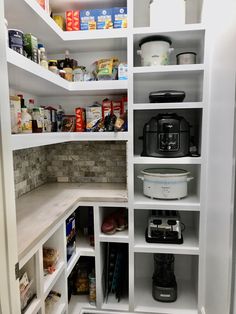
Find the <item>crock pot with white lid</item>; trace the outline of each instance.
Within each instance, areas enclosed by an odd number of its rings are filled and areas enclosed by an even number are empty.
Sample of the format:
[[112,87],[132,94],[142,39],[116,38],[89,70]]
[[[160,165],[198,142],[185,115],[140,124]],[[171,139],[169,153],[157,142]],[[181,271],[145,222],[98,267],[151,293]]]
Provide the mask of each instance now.
[[187,176],[191,173],[183,169],[171,168],[148,168],[141,171],[142,176],[137,177],[143,181],[143,194],[148,197],[158,199],[169,199],[167,200],[175,199],[179,199],[183,198],[187,196],[187,183],[194,178]]
[[166,36],[158,35],[152,35],[154,36],[149,36],[142,39],[139,43],[140,50],[137,50],[137,54],[141,56],[141,65],[144,66],[169,65],[169,55],[173,50],[173,48],[169,47],[173,44],[170,38]]

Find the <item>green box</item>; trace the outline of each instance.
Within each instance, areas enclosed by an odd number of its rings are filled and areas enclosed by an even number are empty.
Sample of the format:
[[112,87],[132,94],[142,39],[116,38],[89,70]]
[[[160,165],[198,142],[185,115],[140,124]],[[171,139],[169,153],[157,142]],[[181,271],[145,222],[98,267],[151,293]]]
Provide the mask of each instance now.
[[24,37],[24,51],[26,54],[27,58],[28,58],[37,63],[38,63],[38,41],[36,37],[31,34],[24,34],[23,39]]

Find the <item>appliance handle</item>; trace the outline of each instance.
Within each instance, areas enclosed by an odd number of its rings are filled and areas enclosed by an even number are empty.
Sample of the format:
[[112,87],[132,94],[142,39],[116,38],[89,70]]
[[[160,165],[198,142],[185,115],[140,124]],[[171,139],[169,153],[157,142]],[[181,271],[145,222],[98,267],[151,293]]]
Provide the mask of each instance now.
[[137,50],[137,55],[141,56],[142,55],[142,51],[141,50]]
[[138,178],[143,181],[144,181],[144,176],[143,176],[140,175],[136,177]]
[[193,177],[188,177],[187,180],[188,183],[190,181],[195,178]]
[[144,137],[143,136],[139,136],[138,138],[139,140],[143,140]]

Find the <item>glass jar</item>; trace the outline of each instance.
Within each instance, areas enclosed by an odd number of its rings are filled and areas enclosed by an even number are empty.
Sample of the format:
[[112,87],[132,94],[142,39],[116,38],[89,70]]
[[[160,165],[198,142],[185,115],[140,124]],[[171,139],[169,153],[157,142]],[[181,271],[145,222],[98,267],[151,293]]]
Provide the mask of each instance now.
[[76,82],[80,81],[84,81],[84,79],[85,67],[79,66],[77,67],[75,67],[73,71],[73,81]]
[[32,117],[32,129],[33,133],[42,133],[43,129],[42,114],[41,116],[40,108],[33,108]]
[[52,72],[56,74],[58,74],[58,71],[57,60],[49,60],[48,63],[48,69]]

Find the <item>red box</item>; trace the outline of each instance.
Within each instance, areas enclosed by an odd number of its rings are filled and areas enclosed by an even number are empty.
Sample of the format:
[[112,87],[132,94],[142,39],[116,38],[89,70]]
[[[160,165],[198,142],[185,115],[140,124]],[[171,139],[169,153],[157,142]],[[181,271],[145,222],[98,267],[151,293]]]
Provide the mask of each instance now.
[[119,116],[123,113],[123,109],[122,102],[121,100],[119,101],[113,101],[112,104],[112,111],[114,115],[118,118],[121,117]]
[[75,131],[78,132],[84,132],[86,127],[85,110],[84,108],[77,108],[75,109],[76,119],[76,124]]
[[127,111],[128,109],[128,100],[127,96],[123,96],[122,101],[122,109],[123,113]]
[[71,11],[66,11],[66,31],[78,31],[80,28],[80,17],[79,12],[78,10],[74,11],[70,10]]
[[103,121],[107,115],[112,113],[112,101],[108,99],[104,99],[102,103],[102,115]]

